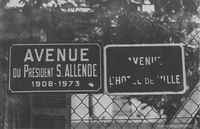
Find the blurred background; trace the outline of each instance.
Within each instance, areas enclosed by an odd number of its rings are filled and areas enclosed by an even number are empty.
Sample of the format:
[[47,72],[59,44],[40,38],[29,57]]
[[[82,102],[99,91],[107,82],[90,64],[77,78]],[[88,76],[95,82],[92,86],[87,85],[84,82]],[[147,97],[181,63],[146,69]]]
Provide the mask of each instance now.
[[[0,3],[0,96],[0,129],[82,129],[132,129],[163,128],[164,125],[170,125],[175,122],[185,128],[195,127],[200,128],[200,104],[199,100],[200,96],[200,85],[199,81],[200,75],[200,0],[1,0]],[[158,43],[162,44],[169,43],[179,43],[184,44],[187,82],[187,90],[185,94],[181,95],[164,95],[132,96],[112,96],[105,94],[66,94],[62,93],[46,94],[23,94],[15,95],[7,94],[8,78],[8,53],[9,48],[13,43],[17,44],[30,43],[68,43],[79,42],[83,43],[86,42],[99,43],[103,46],[110,44],[151,44]]]

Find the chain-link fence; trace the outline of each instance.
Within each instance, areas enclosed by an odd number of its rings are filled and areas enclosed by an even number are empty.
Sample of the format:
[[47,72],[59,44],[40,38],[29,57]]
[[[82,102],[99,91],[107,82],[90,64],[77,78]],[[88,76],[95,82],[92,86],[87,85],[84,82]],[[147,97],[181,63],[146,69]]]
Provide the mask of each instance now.
[[[25,128],[42,129],[62,129],[66,128],[77,129],[132,129],[147,129],[178,128],[187,128],[196,129],[200,128],[199,116],[200,102],[200,83],[193,85],[180,101],[178,99],[176,103],[181,103],[176,109],[168,108],[170,104],[165,107],[160,109],[153,104],[153,102],[161,105],[167,100],[163,97],[168,97],[171,95],[163,96],[113,96],[106,94],[66,94],[62,93],[31,94],[27,94],[13,95],[7,94],[7,82],[1,82],[1,100],[0,107],[1,118],[0,116],[1,123],[0,125],[1,129],[21,129]],[[144,101],[145,98],[152,98],[152,104]],[[171,116],[165,112],[170,109]],[[198,41],[194,36],[192,40]],[[178,96],[183,96],[181,95],[175,95]]]
[[[197,66],[198,68],[200,55],[197,55],[197,57],[193,56],[197,63],[191,62],[194,68],[187,69],[187,82],[189,86],[186,93],[183,95],[163,95],[151,96],[153,95],[145,96],[112,96],[104,93],[102,94],[66,94],[62,93],[30,94],[25,94],[15,95],[7,94],[7,79],[3,67],[0,68],[1,73],[0,94],[0,129],[149,129],[178,128],[196,129],[200,128],[200,83],[196,83],[199,81],[199,72],[196,68]],[[193,32],[185,36],[186,38],[181,40],[185,47],[186,55],[186,62],[190,63],[187,59],[191,58],[190,54],[199,53],[200,45],[200,30],[196,29]],[[14,42],[17,39],[23,38],[24,33],[14,35],[7,37],[13,39]],[[165,26],[160,25],[158,26],[174,35],[174,31],[167,28],[162,28]],[[193,19],[199,20],[197,17]]]
[[106,94],[77,94],[71,95],[63,94],[29,95],[17,95],[7,96],[1,104],[1,128],[4,129],[25,128],[48,129],[50,128],[55,129],[73,128],[74,129],[92,129],[90,128],[99,129],[109,128],[118,129],[131,129],[135,128],[137,129],[156,128],[154,129],[160,128],[161,129],[165,127],[178,128],[199,128],[199,113],[198,113],[200,106],[199,93],[200,95],[200,85],[198,84],[192,91],[174,116],[166,126],[167,116],[163,114],[151,106],[141,102],[134,97],[129,100],[120,96],[110,96]]

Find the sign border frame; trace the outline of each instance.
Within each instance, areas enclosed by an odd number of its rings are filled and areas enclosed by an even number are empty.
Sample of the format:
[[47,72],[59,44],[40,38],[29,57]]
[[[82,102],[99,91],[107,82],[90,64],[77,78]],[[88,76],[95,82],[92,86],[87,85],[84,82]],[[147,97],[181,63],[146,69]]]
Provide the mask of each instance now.
[[[109,94],[110,95],[159,95],[176,94],[184,94],[186,91],[186,78],[185,63],[184,48],[182,44],[180,43],[181,44],[176,43],[170,44],[168,43],[164,44],[160,44],[156,43],[158,44],[114,44],[106,45],[104,48],[104,56],[103,54],[104,60],[104,87],[105,93]],[[164,47],[164,46],[168,47],[169,46],[177,46],[181,48],[182,62],[183,81],[183,90],[181,91],[175,92],[177,91],[160,91],[154,92],[156,91],[152,92],[118,92],[112,93],[108,92],[107,79],[107,51],[106,53],[107,48],[113,47],[111,48],[124,47],[155,47],[157,46]]]
[[[48,43],[41,43],[35,44],[37,43],[33,44],[35,43],[27,44],[12,44],[9,48],[9,64],[8,68],[9,66],[8,72],[9,76],[8,74],[8,91],[14,94],[17,93],[78,93],[76,94],[83,93],[94,93],[101,92],[99,91],[103,88],[102,85],[103,81],[102,80],[102,73],[103,69],[102,60],[102,48],[100,44],[98,43],[50,43],[46,42]],[[69,45],[71,46],[76,45],[74,46],[79,45],[93,45],[98,47],[99,49],[99,57],[100,65],[99,63],[100,67],[100,78],[99,76],[100,80],[100,87],[96,90],[61,90],[63,89],[59,90],[45,90],[29,91],[30,90],[22,91],[14,91],[12,90],[10,85],[11,77],[11,49],[15,46],[33,46],[31,45],[38,46],[49,46],[58,45],[58,46],[65,45]]]

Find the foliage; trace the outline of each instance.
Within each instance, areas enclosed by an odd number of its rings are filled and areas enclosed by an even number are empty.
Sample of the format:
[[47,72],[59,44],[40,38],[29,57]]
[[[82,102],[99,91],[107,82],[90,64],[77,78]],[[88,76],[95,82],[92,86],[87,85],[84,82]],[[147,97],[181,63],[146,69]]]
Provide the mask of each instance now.
[[[19,1],[25,6],[14,8],[7,8],[6,5],[10,0],[2,0],[0,4],[0,34],[1,32],[0,40],[6,49],[11,42],[19,43],[28,42],[74,42],[101,42],[103,45],[111,43],[132,43],[136,44],[153,43],[169,43],[180,42],[185,43],[187,80],[189,89],[185,95],[174,95],[152,96],[127,96],[130,97],[136,97],[142,102],[152,106],[159,111],[164,109],[164,114],[168,115],[168,120],[170,120],[190,91],[199,79],[198,67],[199,63],[199,50],[196,48],[190,47],[193,42],[195,47],[199,42],[195,43],[195,39],[191,39],[188,36],[198,28],[200,27],[196,22],[192,21],[193,17],[198,17],[198,0],[150,0],[151,3],[155,5],[156,11],[151,15],[147,13],[141,12],[137,9],[140,5],[132,3],[128,0],[127,1],[121,0],[86,0],[86,7],[89,7],[92,11],[87,13],[79,12],[72,13],[65,10],[76,7],[81,5],[80,1],[76,0],[76,5],[66,0],[66,2],[60,5],[57,0],[23,0]],[[43,6],[51,2],[55,3],[51,6]]]
[[[136,44],[151,43],[183,43],[185,44],[187,81],[188,88],[187,92],[183,95],[174,95],[152,96],[128,96],[128,98],[136,97],[142,102],[152,106],[159,111],[164,111],[167,116],[167,123],[172,118],[183,102],[186,98],[188,94],[199,80],[198,66],[199,64],[199,49],[191,46],[195,40],[194,36],[191,40],[191,42],[188,42],[188,35],[190,35],[199,27],[198,23],[192,21],[193,17],[198,18],[197,12],[198,12],[196,1],[192,1],[188,4],[187,0],[180,1],[176,0],[163,0],[159,3],[155,3],[157,11],[151,16],[146,13],[142,13],[135,9],[138,5],[132,6],[127,4],[121,5],[117,11],[113,8],[109,8],[109,5],[104,6],[104,3],[99,2],[99,13],[103,12],[104,15],[99,15],[100,26],[103,30],[105,36],[103,40],[104,43],[132,43]],[[108,21],[115,21],[117,25],[114,27],[109,28],[106,26]],[[199,42],[196,42],[194,45],[198,46]],[[112,5],[112,1],[108,1],[111,2]],[[104,22],[101,21],[103,19]],[[117,4],[120,5],[120,3]]]

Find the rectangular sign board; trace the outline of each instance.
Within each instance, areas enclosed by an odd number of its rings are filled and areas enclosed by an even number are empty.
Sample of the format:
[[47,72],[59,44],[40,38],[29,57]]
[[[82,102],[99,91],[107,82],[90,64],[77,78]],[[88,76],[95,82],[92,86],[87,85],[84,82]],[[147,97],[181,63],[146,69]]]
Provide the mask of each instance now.
[[165,94],[183,94],[186,90],[185,64],[184,55],[184,50],[182,45],[174,44],[144,44],[140,45],[107,45],[104,49],[104,78],[105,78],[104,82],[105,90],[107,93],[119,95],[142,95]]
[[72,44],[15,44],[10,47],[9,70],[9,90],[13,93],[27,93],[38,92],[67,92],[72,93],[95,92],[99,92],[101,89],[101,54],[101,48],[98,44],[94,43],[74,43]]

